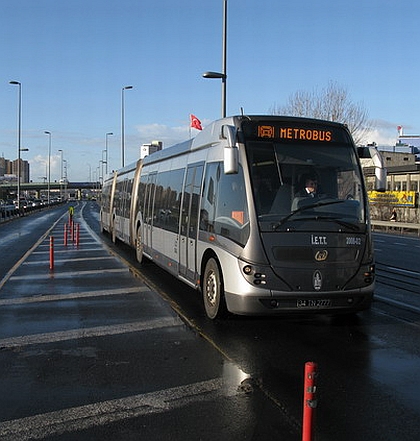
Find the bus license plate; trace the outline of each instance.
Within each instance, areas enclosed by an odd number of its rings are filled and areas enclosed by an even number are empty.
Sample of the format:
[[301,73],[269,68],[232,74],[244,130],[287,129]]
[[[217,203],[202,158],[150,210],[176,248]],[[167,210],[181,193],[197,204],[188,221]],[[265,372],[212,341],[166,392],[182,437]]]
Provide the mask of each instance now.
[[331,300],[329,299],[298,299],[296,304],[297,308],[323,308],[330,307],[331,305]]

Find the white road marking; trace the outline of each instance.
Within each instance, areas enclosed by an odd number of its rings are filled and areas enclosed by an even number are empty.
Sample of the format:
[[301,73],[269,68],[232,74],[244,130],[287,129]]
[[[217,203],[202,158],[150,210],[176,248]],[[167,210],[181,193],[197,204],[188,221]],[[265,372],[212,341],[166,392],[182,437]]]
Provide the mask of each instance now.
[[93,327],[91,328],[80,328],[71,330],[20,336],[3,339],[0,339],[0,349],[20,347],[38,344],[42,344],[86,338],[98,337],[153,330],[171,327],[180,327],[185,325],[177,316],[172,317],[161,317],[146,321],[119,324],[115,325]]
[[[111,256],[105,256],[101,257],[94,257],[76,258],[54,259],[54,262],[57,263],[78,262],[87,261],[92,262],[90,261],[107,260],[115,260],[115,257]],[[42,260],[38,261],[34,261],[30,262],[27,261],[22,264],[22,266],[31,265],[44,265],[50,261],[48,260]]]
[[108,273],[129,273],[129,268],[116,268],[114,269],[105,269],[101,270],[99,269],[83,271],[70,271],[66,272],[64,271],[56,272],[52,271],[48,274],[34,274],[18,276],[13,276],[9,279],[12,281],[21,280],[33,280],[48,279],[52,278],[57,279],[73,277],[81,277],[94,274],[101,275]]
[[0,423],[0,436],[2,440],[16,440],[23,441],[37,439],[69,433],[105,425],[130,418],[135,418],[140,416],[166,412],[194,403],[212,400],[220,396],[234,396],[238,393],[235,385],[226,385],[221,377],[209,380],[175,387],[163,390],[95,403],[32,416]]
[[152,291],[146,286],[140,286],[136,287],[131,287],[108,290],[101,290],[81,292],[65,294],[49,295],[44,295],[40,294],[27,297],[4,299],[0,301],[0,306],[46,302],[55,301],[72,300],[82,298],[91,298],[107,296],[131,294],[136,294],[141,292]]

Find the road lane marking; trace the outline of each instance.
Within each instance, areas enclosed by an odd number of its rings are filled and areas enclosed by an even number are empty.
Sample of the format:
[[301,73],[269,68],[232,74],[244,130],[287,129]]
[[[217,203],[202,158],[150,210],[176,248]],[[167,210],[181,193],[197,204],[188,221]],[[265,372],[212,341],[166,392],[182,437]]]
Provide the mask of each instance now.
[[38,294],[33,296],[0,300],[0,306],[4,306],[22,304],[37,303],[55,301],[72,300],[82,298],[91,298],[109,296],[131,294],[137,294],[141,292],[151,292],[150,288],[146,286],[139,286],[135,287],[131,287],[108,290],[101,290],[81,292],[71,293],[67,294],[47,295]]
[[408,270],[401,268],[391,266],[387,266],[386,269],[391,270],[396,273],[405,274],[407,274],[417,276],[419,275],[419,272],[411,270]]
[[62,214],[54,223],[39,239],[16,263],[6,274],[0,282],[0,291],[9,279],[20,266],[29,256],[45,239],[66,214],[66,213]]
[[54,278],[55,279],[84,276],[93,275],[101,275],[109,273],[128,273],[131,271],[127,268],[117,268],[113,269],[102,269],[74,271],[69,271],[67,272],[63,271],[57,272],[51,271],[51,273],[45,274],[34,274],[18,276],[14,276],[10,277],[10,281],[23,280],[38,280]]
[[116,325],[100,326],[89,328],[80,328],[71,330],[20,336],[3,339],[0,339],[0,349],[13,348],[41,344],[46,344],[64,341],[123,334],[128,333],[140,332],[171,327],[180,327],[185,325],[179,317],[174,316],[168,317],[160,317],[155,319],[144,321],[118,324]]
[[[111,260],[116,260],[115,257],[111,256],[100,256],[98,257],[92,257],[76,258],[54,259],[55,264],[56,263],[60,263],[77,262],[88,261]],[[44,265],[50,261],[48,260],[42,260],[38,261],[33,261],[31,262],[27,261],[23,263],[24,266],[29,265],[40,265],[40,264]]]
[[227,385],[221,377],[209,380],[175,387],[164,390],[152,392],[90,404],[12,420],[0,423],[0,439],[23,441],[37,439],[85,430],[110,424],[116,422],[148,415],[167,412],[195,403],[213,400],[221,396],[227,397],[238,395],[237,385]]
[[417,307],[413,305],[400,301],[384,296],[379,295],[375,293],[374,299],[381,302],[386,303],[395,307],[407,310],[416,314],[420,314],[420,307]]
[[[81,254],[89,252],[94,252],[103,251],[105,247],[101,247],[97,246],[93,248],[83,248],[85,247],[80,248],[74,247],[71,244],[70,246],[57,249],[55,247],[54,252],[55,253],[62,253],[72,255],[70,254],[76,253]],[[35,254],[43,254],[45,255],[49,253],[49,248],[48,250],[42,251],[35,251],[31,254],[37,255]]]

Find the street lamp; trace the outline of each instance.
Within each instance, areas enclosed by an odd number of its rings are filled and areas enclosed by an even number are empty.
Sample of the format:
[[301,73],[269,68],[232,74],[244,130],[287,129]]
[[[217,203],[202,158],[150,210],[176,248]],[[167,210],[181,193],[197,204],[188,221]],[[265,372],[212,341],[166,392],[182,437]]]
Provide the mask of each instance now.
[[125,132],[124,134],[125,127],[124,110],[125,112],[124,105],[124,91],[127,90],[133,89],[133,86],[125,86],[122,88],[121,101],[121,149],[122,167],[126,166],[125,165]]
[[203,78],[214,78],[222,80],[222,118],[226,117],[226,103],[227,69],[227,0],[223,0],[223,21],[222,44],[222,73],[209,71],[202,74]]
[[60,195],[61,201],[63,198],[62,190],[63,178],[63,149],[59,149],[58,152],[60,152],[60,157],[61,155],[60,162],[60,182],[59,180],[60,186]]
[[108,172],[108,137],[113,135],[113,133],[112,132],[108,132],[107,134],[106,132],[106,141],[105,146],[106,144],[105,155],[105,173],[107,176]]
[[64,188],[64,199],[66,202],[67,198],[67,185],[68,181],[67,176],[67,169],[68,163],[66,159],[63,159],[63,170]]
[[9,84],[18,86],[18,123],[17,146],[17,209],[20,214],[20,178],[21,180],[20,173],[20,164],[21,142],[21,136],[22,128],[21,130],[22,116],[22,86],[20,82],[16,81],[9,81]]
[[51,172],[51,132],[47,131],[44,131],[45,134],[49,136],[48,153],[48,182],[47,199],[48,207],[50,204],[50,192]]

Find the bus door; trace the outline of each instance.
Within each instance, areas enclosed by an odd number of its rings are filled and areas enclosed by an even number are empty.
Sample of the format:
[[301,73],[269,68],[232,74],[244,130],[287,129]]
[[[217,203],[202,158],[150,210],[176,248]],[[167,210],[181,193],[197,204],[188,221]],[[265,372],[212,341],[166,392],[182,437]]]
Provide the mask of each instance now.
[[181,221],[179,247],[179,273],[188,279],[194,281],[196,274],[196,244],[198,228],[201,183],[204,169],[203,165],[195,165],[188,167],[187,172],[184,191],[181,214]]
[[152,244],[153,214],[154,201],[155,191],[155,185],[156,181],[157,173],[149,174],[146,188],[145,199],[145,203],[143,217],[143,223],[144,227],[143,232],[143,240],[145,249],[147,252],[151,252]]

